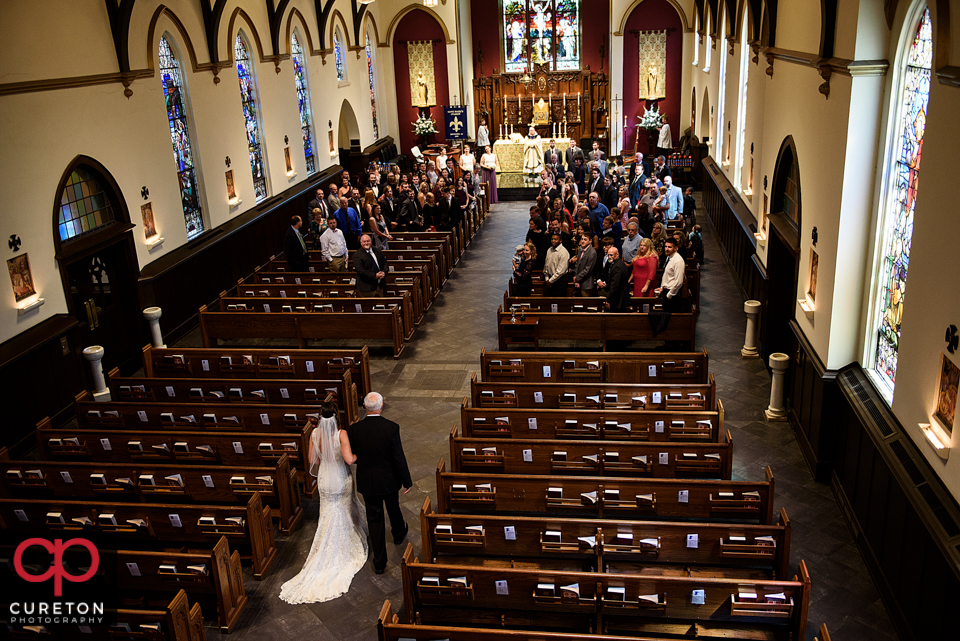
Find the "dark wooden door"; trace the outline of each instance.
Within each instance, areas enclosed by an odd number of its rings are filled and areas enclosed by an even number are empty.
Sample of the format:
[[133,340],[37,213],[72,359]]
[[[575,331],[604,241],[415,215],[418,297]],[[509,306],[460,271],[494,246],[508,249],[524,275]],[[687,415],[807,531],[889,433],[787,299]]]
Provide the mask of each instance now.
[[783,352],[794,358],[795,341],[788,323],[795,318],[798,259],[798,250],[793,247],[798,240],[795,232],[786,220],[783,216],[779,215],[783,220],[775,220],[772,215],[768,243],[767,263],[768,285],[768,295],[766,323],[764,329],[763,356],[765,363],[772,352]]

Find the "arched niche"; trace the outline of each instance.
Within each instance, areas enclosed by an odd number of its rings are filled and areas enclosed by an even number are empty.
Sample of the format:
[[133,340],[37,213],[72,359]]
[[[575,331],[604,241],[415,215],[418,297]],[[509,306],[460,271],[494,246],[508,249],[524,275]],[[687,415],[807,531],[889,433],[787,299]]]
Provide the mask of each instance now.
[[[360,143],[360,131],[358,121],[355,113],[352,107],[348,101],[344,99],[341,105],[338,128],[338,147],[342,150],[353,150],[359,152],[361,148]],[[341,165],[346,159],[341,157]]]
[[700,127],[698,135],[701,142],[712,141],[710,104],[708,88],[704,87],[703,90],[702,104],[700,110]]
[[[432,42],[434,85],[437,106],[451,103],[448,81],[448,64],[445,28],[433,12],[420,7],[412,7],[400,17],[395,18],[396,22],[389,31],[393,50],[399,136],[402,153],[407,153],[411,147],[417,144],[412,125],[418,119],[418,108],[413,106],[410,82],[411,74],[407,43],[428,41]],[[441,124],[442,115],[436,106],[430,115]]]
[[790,223],[797,231],[801,228],[802,214],[800,203],[800,182],[798,158],[795,143],[792,136],[787,136],[782,143],[778,155],[775,167],[772,192],[771,212],[777,214],[783,214],[785,221]]

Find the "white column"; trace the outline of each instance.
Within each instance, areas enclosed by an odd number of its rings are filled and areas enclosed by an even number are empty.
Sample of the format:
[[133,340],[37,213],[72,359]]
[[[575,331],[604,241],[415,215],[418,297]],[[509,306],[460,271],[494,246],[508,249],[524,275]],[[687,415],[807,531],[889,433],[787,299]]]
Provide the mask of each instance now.
[[158,349],[167,347],[163,342],[159,321],[162,315],[162,309],[158,307],[149,307],[143,310],[143,316],[149,321],[152,338],[153,347]]
[[82,353],[84,357],[90,364],[91,373],[93,377],[95,389],[93,393],[93,399],[99,402],[112,400],[110,392],[106,385],[101,362],[104,355],[104,347],[97,345],[85,348]]
[[744,302],[744,309],[747,319],[746,326],[745,343],[741,351],[742,358],[758,358],[759,354],[757,349],[756,338],[756,328],[757,320],[760,312],[761,302],[754,300],[749,300]]
[[786,412],[784,406],[784,383],[785,373],[789,363],[789,356],[783,353],[772,353],[769,358],[769,365],[772,371],[772,377],[769,407],[765,411],[767,421],[787,421]]

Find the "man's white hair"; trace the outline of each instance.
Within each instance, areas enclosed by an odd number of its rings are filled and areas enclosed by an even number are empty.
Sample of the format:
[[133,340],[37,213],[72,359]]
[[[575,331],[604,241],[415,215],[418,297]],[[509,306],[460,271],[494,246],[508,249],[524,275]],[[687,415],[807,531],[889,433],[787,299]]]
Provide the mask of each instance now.
[[382,409],[383,403],[383,396],[376,392],[369,392],[364,399],[364,406],[367,412],[378,412]]

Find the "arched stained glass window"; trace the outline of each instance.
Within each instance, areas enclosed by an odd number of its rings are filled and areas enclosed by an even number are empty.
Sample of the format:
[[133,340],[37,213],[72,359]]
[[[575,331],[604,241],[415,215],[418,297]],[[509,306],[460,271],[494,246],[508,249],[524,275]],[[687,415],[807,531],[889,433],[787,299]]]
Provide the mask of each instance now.
[[534,64],[545,64],[548,70],[580,69],[580,27],[579,0],[510,0],[503,3],[503,33],[505,73],[518,73],[530,70]]
[[58,229],[61,241],[65,241],[113,222],[115,218],[111,204],[95,175],[79,167],[71,173],[61,195]]
[[177,166],[179,188],[188,240],[195,238],[204,231],[204,225],[199,197],[198,183],[190,135],[187,110],[184,99],[186,89],[179,63],[165,36],[160,38],[159,49],[159,65],[174,156]]
[[366,55],[368,70],[368,75],[371,99],[372,122],[374,139],[379,140],[379,132],[377,111],[373,51],[368,33],[366,36]]
[[737,137],[736,144],[734,184],[742,193],[748,191],[743,183],[743,169],[745,153],[745,135],[749,69],[749,44],[747,40],[749,25],[748,12],[745,8],[741,32],[739,81],[740,83],[737,112],[737,127],[736,131]]
[[342,82],[346,80],[345,58],[343,52],[342,37],[339,28],[334,30],[334,48],[335,64],[338,82]]
[[313,126],[309,92],[307,81],[306,62],[302,46],[296,32],[293,32],[291,42],[292,57],[295,73],[296,89],[297,93],[303,144],[306,163],[307,173],[312,175],[316,170],[314,151],[314,138],[312,134]]
[[897,116],[893,122],[893,145],[889,160],[885,213],[880,226],[878,273],[875,281],[876,323],[872,373],[885,386],[892,397],[896,377],[899,341],[919,176],[919,168],[931,81],[932,45],[931,25],[929,10],[924,8],[908,49],[904,52],[903,69],[898,101],[893,101]]
[[254,68],[249,56],[247,47],[241,35],[238,33],[235,42],[235,56],[240,88],[243,112],[256,201],[263,200],[267,195],[266,176],[264,158],[262,148],[258,103]]

